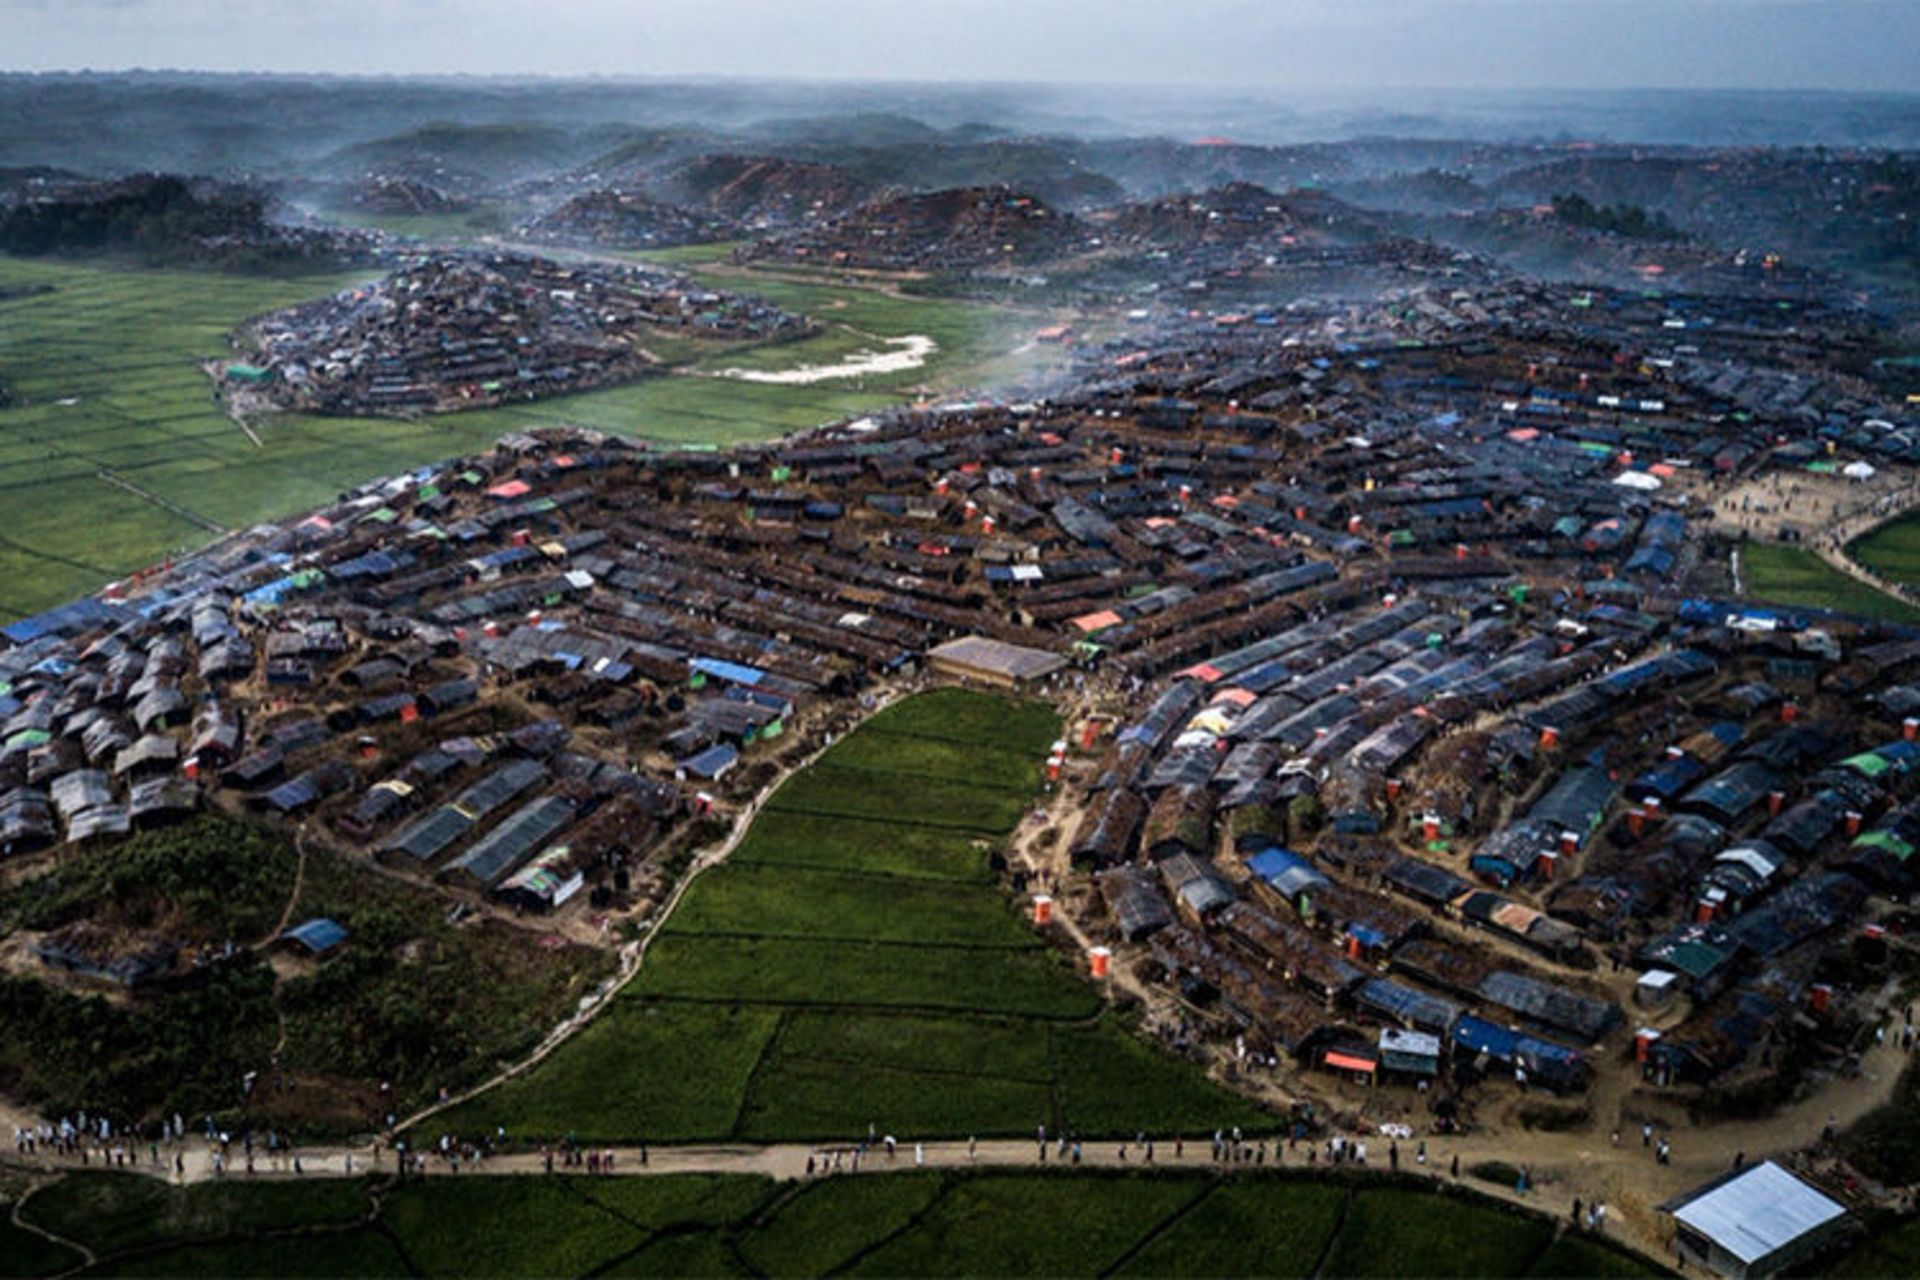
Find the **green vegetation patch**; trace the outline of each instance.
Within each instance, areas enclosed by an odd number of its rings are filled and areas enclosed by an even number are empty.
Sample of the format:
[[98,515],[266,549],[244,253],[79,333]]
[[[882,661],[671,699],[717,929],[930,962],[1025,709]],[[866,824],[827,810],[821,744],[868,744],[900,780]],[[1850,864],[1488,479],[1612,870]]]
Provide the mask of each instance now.
[[746,864],[720,867],[700,877],[683,898],[666,927],[673,933],[742,935],[1029,948],[1041,943],[1000,897],[968,884],[909,879],[876,886],[872,876]]
[[1238,1182],[1221,1185],[1144,1244],[1119,1270],[1122,1275],[1154,1276],[1258,1275],[1280,1277],[1311,1277],[1337,1227],[1348,1192],[1343,1185],[1303,1181]]
[[608,1211],[586,1195],[574,1179],[451,1175],[414,1182],[386,1199],[381,1217],[415,1267],[432,1276],[580,1276],[644,1243],[648,1230]]
[[965,881],[978,884],[992,881],[985,838],[977,833],[908,825],[889,820],[865,820],[764,809],[728,861],[741,866],[768,865],[883,874],[903,878]]
[[1144,1128],[1164,1136],[1169,1131],[1191,1138],[1222,1125],[1236,1124],[1256,1129],[1272,1128],[1274,1120],[1251,1103],[1206,1084],[1200,1067],[1183,1061],[1125,1030],[1111,1014],[1092,1026],[1064,1027],[1055,1032],[1055,1059],[1064,1112],[1061,1122],[1085,1133],[1126,1133]]
[[0,1277],[21,1278],[50,1276],[72,1269],[84,1261],[79,1253],[37,1233],[15,1225],[11,1220],[12,1205],[0,1200]]
[[742,1236],[739,1251],[754,1269],[769,1277],[809,1277],[829,1274],[866,1248],[904,1229],[945,1191],[946,1180],[942,1175],[905,1173],[883,1177],[837,1177],[810,1185],[782,1205],[768,1223]]
[[267,1238],[234,1240],[185,1246],[112,1258],[83,1272],[87,1277],[127,1277],[143,1280],[199,1280],[217,1276],[230,1280],[283,1280],[331,1280],[362,1277],[377,1280],[408,1274],[406,1263],[394,1241],[378,1229],[364,1228],[289,1239]]
[[1920,1220],[1907,1220],[1872,1233],[1862,1242],[1838,1258],[1823,1274],[1840,1277],[1882,1278],[1920,1276]]
[[1524,1275],[1546,1253],[1555,1228],[1541,1217],[1503,1210],[1483,1202],[1400,1187],[1368,1187],[1356,1191],[1322,1273],[1331,1277],[1475,1277]]
[[985,1174],[958,1180],[914,1225],[859,1259],[847,1272],[854,1275],[993,1276],[1099,1275],[1120,1259],[1139,1238],[1198,1198],[1207,1188],[1196,1180],[1143,1177],[1102,1177],[1070,1174],[1051,1176]]
[[1853,559],[1886,579],[1914,586],[1920,586],[1920,513],[1913,513],[1885,524],[1851,543],[1847,549]]
[[1741,546],[1740,561],[1746,594],[1753,599],[1785,605],[1830,609],[1868,617],[1908,622],[1920,619],[1920,610],[1840,572],[1813,553],[1798,547],[1777,544],[1748,542]]
[[1569,1280],[1633,1280],[1640,1277],[1655,1277],[1666,1273],[1634,1256],[1579,1235],[1563,1234],[1556,1237],[1528,1274],[1535,1277]]
[[904,825],[994,833],[1009,831],[1027,808],[1028,793],[954,777],[913,777],[844,766],[822,759],[782,785],[769,802],[771,810],[874,820],[892,820]]
[[[436,1174],[371,1192],[366,1181],[233,1182],[176,1188],[127,1174],[73,1174],[33,1197],[101,1259],[87,1274],[157,1276],[343,1276],[830,1275],[1307,1276],[1324,1257],[1326,1275],[1637,1276],[1660,1272],[1594,1238],[1557,1234],[1551,1221],[1471,1196],[1370,1180],[1272,1173],[1229,1178],[1191,1167],[1184,1170],[919,1171],[841,1175],[794,1185],[736,1174],[596,1178]],[[1838,1274],[1911,1274],[1916,1227],[1907,1223],[1843,1259]],[[36,1275],[77,1260],[22,1237],[0,1275]]]
[[370,1215],[372,1203],[365,1183],[348,1179],[261,1183],[218,1182],[173,1186],[154,1178],[131,1173],[73,1173],[28,1198],[21,1206],[22,1220],[57,1235],[80,1243],[98,1255],[170,1243],[256,1235],[264,1232],[359,1224]]
[[1073,979],[1065,961],[1050,951],[1013,951],[920,945],[814,941],[801,939],[714,937],[666,933],[652,946],[644,971],[625,991],[631,995],[783,1004],[938,1009],[1065,1019],[1090,1018],[1101,1003],[1092,985]]
[[504,1126],[511,1136],[563,1137],[570,1134],[583,1141],[599,1143],[626,1140],[673,1141],[724,1136],[733,1131],[749,1081],[780,1021],[777,1009],[670,1002],[619,1001],[533,1071],[508,1081],[433,1120],[428,1132],[489,1133]]

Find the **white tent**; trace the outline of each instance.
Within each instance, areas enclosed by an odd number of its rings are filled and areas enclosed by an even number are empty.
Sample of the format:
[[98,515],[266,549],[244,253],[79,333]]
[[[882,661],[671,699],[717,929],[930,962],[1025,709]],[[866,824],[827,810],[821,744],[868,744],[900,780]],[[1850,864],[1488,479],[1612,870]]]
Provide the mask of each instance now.
[[1623,472],[1614,479],[1613,483],[1636,490],[1649,492],[1662,488],[1662,480],[1646,472],[1629,470]]
[[1848,464],[1843,468],[1843,474],[1850,479],[1863,480],[1872,478],[1876,473],[1876,468],[1865,461],[1856,461]]

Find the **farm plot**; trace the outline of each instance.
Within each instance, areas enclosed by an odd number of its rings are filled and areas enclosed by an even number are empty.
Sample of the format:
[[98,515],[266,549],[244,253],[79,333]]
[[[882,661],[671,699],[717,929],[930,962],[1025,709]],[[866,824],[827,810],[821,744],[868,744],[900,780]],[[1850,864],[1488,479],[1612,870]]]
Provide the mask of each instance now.
[[[986,871],[986,851],[1003,842],[1025,809],[1058,723],[1046,707],[974,692],[941,689],[884,710],[775,793],[729,865],[701,876],[669,919],[612,1014],[530,1073],[430,1122],[427,1136],[492,1130],[604,1140],[673,1136],[770,1140],[850,1139],[877,1124],[905,1138],[1030,1133],[1036,1124],[1075,1123],[1087,1134],[1230,1124],[1270,1127],[1272,1120],[1102,1016],[1099,993],[1033,933]],[[713,1061],[691,1073],[703,1082],[697,1106],[686,1103],[688,1065],[712,1041]]]
[[1119,1274],[1140,1276],[1258,1274],[1277,1277],[1311,1277],[1339,1223],[1347,1192],[1339,1185],[1303,1181],[1223,1184],[1142,1245],[1118,1268]]
[[[723,1275],[814,1276],[827,1274],[1137,1276],[1275,1275],[1344,1274],[1472,1274],[1490,1277],[1659,1274],[1644,1262],[1593,1239],[1562,1234],[1545,1218],[1468,1196],[1331,1176],[1247,1175],[1225,1180],[1203,1170],[1134,1172],[1056,1170],[1016,1172],[913,1171],[840,1177],[784,1187],[759,1177],[711,1175],[611,1178],[492,1176],[436,1177],[379,1190],[367,1182],[230,1183],[220,1187],[127,1192],[132,1176],[76,1172],[22,1206],[28,1220],[71,1233],[101,1258],[89,1275],[585,1276]],[[67,1260],[64,1254],[22,1254],[10,1274],[33,1274]],[[140,1205],[162,1217],[153,1229],[127,1229],[126,1214]],[[98,1226],[72,1216],[91,1204],[108,1215]]]

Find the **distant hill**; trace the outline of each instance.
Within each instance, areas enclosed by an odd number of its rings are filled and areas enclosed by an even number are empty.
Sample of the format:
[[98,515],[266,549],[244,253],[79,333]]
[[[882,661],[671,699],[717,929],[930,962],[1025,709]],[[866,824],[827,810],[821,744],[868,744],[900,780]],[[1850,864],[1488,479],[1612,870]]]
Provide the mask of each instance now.
[[435,184],[403,175],[374,174],[348,187],[344,198],[348,207],[370,214],[394,216],[425,216],[461,212],[471,207],[471,200],[449,193]]
[[1032,264],[1056,259],[1085,247],[1091,238],[1087,225],[1075,216],[1055,210],[1037,198],[1006,186],[957,188],[893,196],[873,201],[816,229],[762,242],[747,251],[745,256],[797,260],[889,270],[961,270],[993,265]]
[[638,192],[602,189],[578,195],[530,222],[525,229],[530,238],[545,242],[611,249],[648,249],[728,240],[740,234],[739,225],[729,219],[663,202]]
[[533,123],[490,123],[474,124],[444,122],[427,124],[395,134],[343,147],[324,157],[316,167],[319,172],[347,179],[376,173],[415,178],[455,191],[479,189],[490,185],[581,164],[631,140],[633,131],[625,126],[603,125],[581,129]]
[[748,226],[788,226],[839,217],[872,196],[872,187],[836,165],[743,154],[706,154],[674,164],[655,174],[647,184],[651,193],[676,204],[703,209],[719,217]]
[[373,259],[374,241],[360,233],[313,230],[282,225],[269,220],[267,196],[255,188],[165,174],[143,174],[107,182],[70,182],[41,185],[0,205],[0,252],[28,255],[65,254],[128,254],[154,263],[215,265],[237,268],[268,268],[333,264]]
[[1298,234],[1302,226],[1283,198],[1261,186],[1240,182],[1203,192],[1129,203],[1107,213],[1105,223],[1107,241],[1129,243],[1159,249],[1182,249],[1211,244],[1240,244]]

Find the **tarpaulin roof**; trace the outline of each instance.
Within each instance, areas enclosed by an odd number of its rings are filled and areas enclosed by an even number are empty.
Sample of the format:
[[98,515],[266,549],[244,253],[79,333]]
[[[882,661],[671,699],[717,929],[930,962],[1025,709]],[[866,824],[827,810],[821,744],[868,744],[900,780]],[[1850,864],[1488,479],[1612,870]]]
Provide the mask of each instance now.
[[324,953],[343,943],[348,936],[348,930],[328,917],[313,918],[280,934],[282,939],[297,942],[315,954]]

